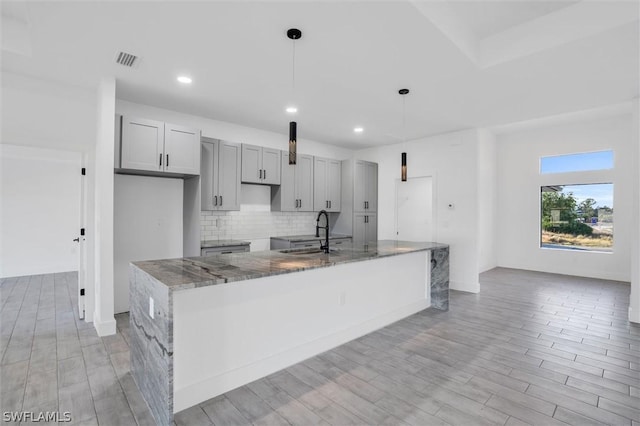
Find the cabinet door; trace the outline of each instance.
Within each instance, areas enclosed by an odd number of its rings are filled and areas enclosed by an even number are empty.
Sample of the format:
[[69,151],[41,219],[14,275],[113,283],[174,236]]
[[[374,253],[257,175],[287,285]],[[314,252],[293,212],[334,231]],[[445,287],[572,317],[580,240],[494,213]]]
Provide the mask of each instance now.
[[329,212],[340,212],[341,208],[341,162],[336,160],[327,160],[327,182],[326,186],[327,198],[330,202]]
[[[314,157],[309,155],[297,155],[297,164],[290,167],[295,167],[296,194],[299,201],[299,211],[314,211]],[[284,152],[287,156],[288,159],[288,152]]]
[[217,182],[213,175],[217,173],[217,156],[218,144],[211,142],[202,142],[201,147],[201,210],[216,210],[217,208],[214,202],[214,196],[218,193]]
[[367,212],[377,212],[378,196],[378,165],[375,163],[367,163],[366,168],[366,195],[368,203],[367,206]]
[[366,218],[365,214],[358,213],[354,215],[353,224],[353,233],[352,238],[354,246],[362,245],[367,241],[366,224],[365,222]]
[[359,212],[366,212],[365,203],[367,200],[367,192],[366,188],[367,174],[367,163],[363,161],[355,161],[354,182],[353,194],[354,202],[354,211]]
[[263,175],[262,184],[279,185],[281,182],[280,175],[281,165],[281,151],[276,149],[262,148],[262,163]]
[[218,143],[219,148],[218,165],[218,185],[218,210],[240,210],[241,168],[241,149],[240,145],[224,141]]
[[164,171],[168,172],[195,175],[200,175],[200,153],[201,149],[200,142],[200,131],[184,127],[165,123],[164,150],[165,158],[164,167]]
[[313,201],[315,211],[328,210],[327,185],[327,176],[328,170],[327,166],[328,160],[323,158],[316,157],[314,163],[314,188],[313,192],[314,196]]
[[242,153],[241,180],[242,182],[251,183],[262,183],[261,175],[262,163],[262,147],[245,144],[242,144]]
[[121,168],[154,171],[162,171],[164,164],[164,123],[153,120],[135,118],[123,116],[122,127],[121,156]]
[[373,214],[367,214],[366,232],[365,239],[365,243],[377,242],[377,215]]
[[281,173],[280,196],[280,211],[298,211],[298,198],[296,194],[296,187],[295,182],[297,165],[288,165],[288,152],[282,150],[281,155],[282,161],[281,165],[282,169]]

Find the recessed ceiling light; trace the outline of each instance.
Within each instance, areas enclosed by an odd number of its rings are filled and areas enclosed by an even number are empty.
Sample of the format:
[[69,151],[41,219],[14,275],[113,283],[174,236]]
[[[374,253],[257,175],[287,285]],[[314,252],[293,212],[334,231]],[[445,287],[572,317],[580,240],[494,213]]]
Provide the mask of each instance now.
[[352,130],[356,133],[362,133],[364,129],[361,127],[356,127]]
[[192,79],[190,77],[186,76],[178,76],[177,79],[178,82],[185,84],[190,84],[192,83]]
[[286,108],[286,112],[292,114],[297,112],[298,111],[297,107],[293,106],[291,106]]

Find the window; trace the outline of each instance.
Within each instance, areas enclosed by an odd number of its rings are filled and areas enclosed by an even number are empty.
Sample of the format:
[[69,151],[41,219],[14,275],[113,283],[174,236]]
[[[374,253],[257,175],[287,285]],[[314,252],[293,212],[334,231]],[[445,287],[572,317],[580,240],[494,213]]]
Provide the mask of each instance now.
[[541,235],[540,246],[544,248],[611,252],[613,245],[613,218],[614,214],[613,183],[599,183],[597,184],[560,185],[541,187]]
[[542,157],[540,160],[540,174],[573,172],[582,171],[599,170],[612,169],[614,164],[613,151],[605,151],[582,153],[554,156]]

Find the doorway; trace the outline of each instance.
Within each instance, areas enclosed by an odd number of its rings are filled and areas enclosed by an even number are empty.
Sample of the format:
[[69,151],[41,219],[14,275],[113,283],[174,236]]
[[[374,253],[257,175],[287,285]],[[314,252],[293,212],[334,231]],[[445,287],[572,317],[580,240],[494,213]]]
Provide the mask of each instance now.
[[396,223],[396,239],[404,241],[434,241],[433,210],[433,178],[430,176],[424,177],[409,178],[404,182],[396,180],[396,209],[395,213]]

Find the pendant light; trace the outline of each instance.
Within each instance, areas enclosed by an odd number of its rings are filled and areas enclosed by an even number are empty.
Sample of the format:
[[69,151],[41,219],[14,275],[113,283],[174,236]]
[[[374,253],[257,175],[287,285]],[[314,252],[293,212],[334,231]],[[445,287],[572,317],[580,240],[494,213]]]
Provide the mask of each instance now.
[[[403,149],[406,144],[406,128],[405,99],[405,95],[409,94],[409,89],[400,89],[398,93],[402,96],[403,102]],[[407,153],[402,151],[401,156],[401,181],[407,181]]]
[[[294,120],[289,123],[289,165],[295,165],[297,161],[297,124]],[[299,29],[292,28],[287,31],[287,37],[293,41],[292,69],[292,91],[295,92],[295,41],[301,38],[302,34]]]

